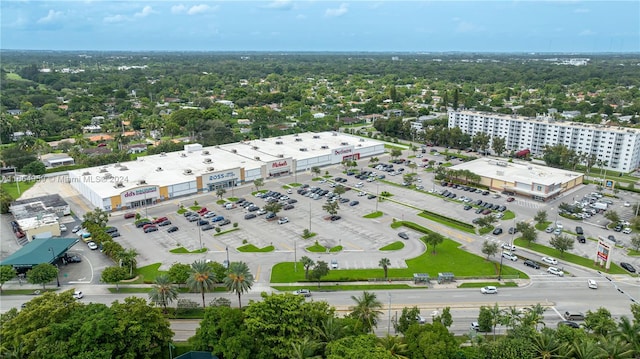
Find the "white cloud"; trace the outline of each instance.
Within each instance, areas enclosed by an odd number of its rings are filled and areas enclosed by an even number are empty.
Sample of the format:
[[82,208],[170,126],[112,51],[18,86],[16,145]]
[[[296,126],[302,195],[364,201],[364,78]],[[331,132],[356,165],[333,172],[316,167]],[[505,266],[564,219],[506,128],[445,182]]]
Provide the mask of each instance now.
[[104,22],[109,23],[117,23],[122,22],[127,20],[127,17],[123,15],[117,14],[119,15],[108,16],[104,17],[103,20]]
[[153,11],[152,7],[147,5],[139,12],[134,15],[136,17],[145,17],[153,13]]
[[458,17],[454,17],[452,20],[456,23],[457,23],[455,27],[455,32],[460,33],[467,33],[480,31],[485,29],[476,25],[471,22],[463,20],[463,19]]
[[338,17],[343,15],[347,13],[348,11],[348,6],[346,3],[342,3],[338,8],[330,8],[325,11],[325,16],[332,17]]
[[187,12],[188,15],[193,15],[205,12],[209,10],[211,8],[207,5],[205,4],[201,4],[199,5],[195,5],[190,8],[189,9]]
[[292,9],[294,4],[293,4],[291,0],[276,0],[269,3],[265,6],[264,7],[266,8],[284,10],[288,10]]
[[49,10],[47,16],[40,18],[37,22],[37,23],[44,24],[54,22],[55,20],[60,18],[60,17],[64,14],[60,11]]
[[171,12],[175,14],[177,14],[182,13],[186,11],[186,7],[182,4],[178,5],[175,5],[171,7]]
[[579,33],[579,36],[589,36],[597,34],[593,31],[589,29],[585,29]]
[[590,9],[584,8],[578,8],[574,10],[574,13],[589,13],[590,11]]

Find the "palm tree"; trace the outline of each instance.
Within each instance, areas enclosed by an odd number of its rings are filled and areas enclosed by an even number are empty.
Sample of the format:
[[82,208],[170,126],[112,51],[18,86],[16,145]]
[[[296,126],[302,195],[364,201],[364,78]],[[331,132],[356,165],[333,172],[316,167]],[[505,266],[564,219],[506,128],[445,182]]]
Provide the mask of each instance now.
[[191,274],[187,281],[187,285],[189,286],[191,290],[197,291],[201,293],[202,297],[203,309],[205,306],[205,292],[215,287],[215,283],[211,271],[211,266],[203,260],[193,262],[191,266]]
[[388,335],[378,339],[378,345],[388,351],[391,356],[396,359],[408,359],[408,346],[401,337]]
[[389,259],[387,258],[381,258],[379,262],[379,266],[383,268],[384,272],[384,279],[386,280],[388,277],[388,267],[389,267],[391,263]]
[[316,342],[308,337],[304,337],[303,339],[291,343],[293,351],[292,359],[302,359],[321,358],[321,356],[313,355],[319,347],[319,343]]
[[377,299],[376,294],[365,291],[361,297],[350,296],[355,301],[356,305],[351,308],[350,316],[358,320],[359,323],[367,334],[372,331],[374,327],[377,327],[378,318],[383,314],[381,310],[382,306],[382,302]]
[[164,313],[167,313],[167,305],[176,300],[178,296],[178,291],[175,285],[170,280],[168,275],[164,274],[156,277],[154,285],[149,293],[149,299],[157,305],[162,305],[164,308]]
[[325,345],[333,341],[340,339],[345,335],[347,328],[342,322],[342,319],[329,316],[325,321],[323,321],[319,327],[314,327],[315,332]]
[[216,190],[216,194],[219,199],[222,199],[222,195],[223,197],[226,192],[226,189],[225,189],[221,187]]
[[633,346],[635,350],[636,354],[640,354],[640,323],[633,323],[625,316],[621,317],[619,322],[617,331],[613,333],[615,336],[620,338]]
[[582,359],[590,359],[599,357],[601,350],[592,338],[588,337],[575,337],[573,341],[568,348],[567,352],[565,357],[569,358]]
[[600,358],[613,359],[628,359],[635,358],[633,347],[630,343],[623,341],[620,337],[601,336],[598,342],[598,347],[601,354]]
[[225,286],[228,290],[237,294],[239,302],[239,307],[242,308],[241,301],[241,295],[249,290],[252,286],[254,282],[254,277],[250,272],[249,268],[245,262],[234,262],[229,265],[227,276],[224,279]]
[[502,324],[506,325],[509,329],[510,326],[512,329],[516,327],[516,325],[522,321],[522,316],[521,318],[522,313],[514,306],[510,306],[502,312]]
[[125,265],[129,267],[129,275],[132,276],[133,270],[137,263],[136,257],[139,253],[134,249],[127,249],[118,253],[118,259],[120,260],[120,264],[121,266],[125,266]]
[[535,359],[548,359],[555,358],[559,357],[559,352],[563,346],[556,340],[556,336],[555,332],[549,331],[544,331],[534,336],[532,340],[532,348],[535,354]]
[[308,279],[308,276],[310,268],[315,264],[313,260],[310,258],[306,256],[304,256],[301,258],[301,262],[303,266],[305,269],[305,279]]

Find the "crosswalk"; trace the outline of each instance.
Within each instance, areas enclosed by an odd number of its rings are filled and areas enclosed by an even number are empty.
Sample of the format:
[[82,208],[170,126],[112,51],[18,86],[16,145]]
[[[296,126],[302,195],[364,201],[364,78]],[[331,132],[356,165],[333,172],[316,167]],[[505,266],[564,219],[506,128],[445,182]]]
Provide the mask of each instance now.
[[537,209],[541,207],[541,203],[535,201],[523,199],[517,199],[517,200],[513,202],[522,207],[528,208]]

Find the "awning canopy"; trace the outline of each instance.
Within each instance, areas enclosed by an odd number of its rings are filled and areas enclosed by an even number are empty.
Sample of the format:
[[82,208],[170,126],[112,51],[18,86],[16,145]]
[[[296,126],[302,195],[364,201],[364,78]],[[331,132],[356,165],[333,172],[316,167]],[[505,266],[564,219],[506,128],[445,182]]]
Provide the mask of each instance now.
[[10,265],[16,267],[29,267],[44,263],[52,263],[59,257],[69,250],[73,245],[80,240],[77,238],[47,238],[45,239],[35,239],[31,241],[19,250],[8,257],[0,261],[0,265]]

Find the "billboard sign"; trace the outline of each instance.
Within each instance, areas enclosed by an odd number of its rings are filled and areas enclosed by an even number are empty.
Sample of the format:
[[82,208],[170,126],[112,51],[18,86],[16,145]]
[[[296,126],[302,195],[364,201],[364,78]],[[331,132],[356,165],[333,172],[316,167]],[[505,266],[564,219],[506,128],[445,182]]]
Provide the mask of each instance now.
[[595,264],[602,266],[604,265],[606,269],[610,268],[611,257],[614,244],[610,244],[604,238],[600,237],[598,243],[596,253]]

